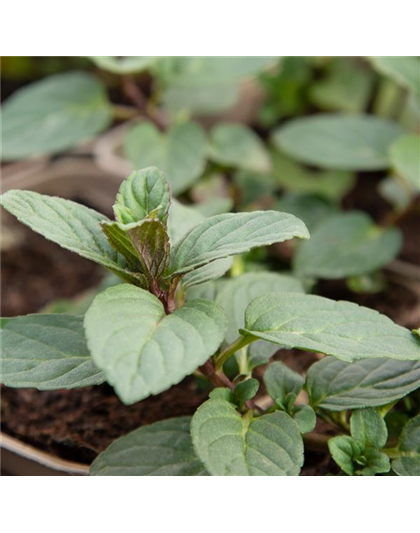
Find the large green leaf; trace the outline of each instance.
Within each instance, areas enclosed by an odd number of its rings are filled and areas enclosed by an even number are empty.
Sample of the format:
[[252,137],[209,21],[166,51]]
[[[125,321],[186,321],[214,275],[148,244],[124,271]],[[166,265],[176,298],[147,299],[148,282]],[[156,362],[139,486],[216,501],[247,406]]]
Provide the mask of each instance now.
[[403,360],[420,360],[420,343],[418,338],[408,330],[395,324],[387,317],[373,310],[350,302],[330,300],[319,296],[290,293],[265,295],[256,299],[248,306],[245,316],[245,328],[240,332],[287,347],[323,353],[350,362],[358,359],[371,358],[389,358]]
[[157,218],[162,221],[166,221],[170,203],[171,197],[168,183],[164,175],[158,168],[152,166],[132,172],[122,183],[116,198],[116,202],[114,206],[114,212],[117,221],[124,224],[136,223],[147,217]]
[[205,162],[206,136],[202,128],[197,124],[192,122],[172,125],[166,133],[161,133],[153,124],[145,122],[135,126],[128,132],[125,143],[125,152],[128,158],[135,168],[142,168],[150,165],[160,168],[167,177],[175,194],[181,193],[188,189],[204,170]]
[[83,318],[71,315],[44,315],[40,314],[1,319],[1,383],[11,387],[28,387],[43,390],[68,389],[100,384],[104,382],[104,377],[102,373],[93,363],[88,350],[83,329]]
[[225,317],[221,308],[211,301],[205,300],[196,300],[189,302],[170,315],[166,315],[162,304],[157,298],[148,292],[131,285],[124,284],[108,289],[96,297],[85,317],[85,326],[88,342],[94,361],[104,372],[107,379],[115,388],[117,393],[124,403],[130,404],[145,398],[151,394],[157,394],[178,383],[206,361],[217,349],[223,339],[225,330]]
[[245,310],[252,300],[261,295],[267,293],[273,293],[294,292],[303,293],[304,289],[300,281],[288,275],[279,274],[271,272],[257,272],[253,273],[246,273],[236,278],[231,279],[226,282],[218,293],[216,298],[216,302],[223,307],[228,318],[228,327],[226,335],[226,341],[231,342],[238,337],[238,330],[244,326],[244,318]]
[[211,131],[209,151],[210,157],[214,161],[223,165],[235,167],[249,171],[262,172],[268,172],[271,168],[271,163],[269,155],[261,139],[249,128],[241,124],[229,123],[222,123],[215,126]]
[[56,153],[71,148],[103,131],[112,121],[112,111],[102,84],[90,74],[78,72],[69,72],[48,77],[19,90],[5,102],[2,115],[2,156],[4,160],[23,158],[49,153]]
[[378,71],[393,79],[400,85],[420,95],[420,58],[415,56],[380,56],[378,57],[372,57],[371,62]]
[[273,133],[273,141],[275,146],[290,156],[304,163],[327,168],[349,170],[379,170],[387,168],[389,164],[388,148],[403,132],[401,126],[391,121],[367,115],[322,114],[314,116],[295,119],[282,126]]
[[311,366],[307,374],[306,386],[310,399],[311,405],[328,410],[337,411],[367,407],[374,407],[388,404],[405,396],[420,387],[420,362],[412,361],[398,361],[391,359],[363,359],[349,364],[332,357],[325,358]]
[[298,475],[303,463],[303,444],[301,436],[295,422],[285,413],[278,411],[274,413],[265,415],[251,421],[246,417],[242,417],[235,409],[234,405],[224,399],[210,399],[201,406],[194,415],[191,424],[191,432],[194,448],[197,454],[210,474],[216,476],[269,476]]
[[102,453],[95,459],[90,469],[90,475],[97,476],[193,476],[208,475],[193,449],[190,433],[190,417],[179,417],[158,422],[142,427],[115,441]]
[[107,56],[90,56],[90,59],[94,62],[96,66],[104,70],[106,70],[115,74],[124,75],[138,73],[151,67],[158,59],[157,57],[147,56],[129,56],[125,57]]
[[99,264],[118,274],[134,282],[133,274],[129,272],[123,257],[116,252],[110,245],[105,235],[101,230],[100,222],[109,220],[103,215],[78,203],[55,197],[43,195],[31,191],[11,190],[1,195],[0,204],[20,221],[28,226],[33,230],[59,245]]
[[375,225],[367,214],[360,212],[350,212],[333,215],[315,228],[309,241],[301,244],[294,258],[294,268],[298,276],[326,279],[337,279],[371,272],[387,264],[398,254],[402,244],[402,234],[397,228],[381,228]]
[[243,253],[253,248],[285,241],[294,237],[303,238],[309,238],[309,234],[304,223],[292,215],[273,211],[257,211],[249,213],[232,213],[217,215],[208,219],[193,229],[178,243],[173,252],[169,271],[170,275],[183,274],[200,267],[217,259]]
[[420,137],[417,135],[410,135],[399,138],[390,148],[390,155],[392,165],[397,172],[414,186],[418,192],[420,189]]

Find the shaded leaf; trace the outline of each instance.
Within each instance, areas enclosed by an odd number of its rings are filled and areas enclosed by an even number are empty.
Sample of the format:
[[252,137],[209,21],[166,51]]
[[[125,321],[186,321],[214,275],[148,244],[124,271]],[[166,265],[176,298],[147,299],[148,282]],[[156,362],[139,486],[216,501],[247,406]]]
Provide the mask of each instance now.
[[400,85],[420,95],[420,58],[413,56],[381,56],[379,57],[372,57],[371,61],[374,67],[380,72],[393,79]]
[[236,385],[233,394],[233,402],[240,406],[242,409],[246,402],[246,401],[252,399],[257,394],[259,387],[259,382],[255,379],[252,378],[244,380]]
[[273,362],[266,371],[264,375],[264,382],[266,386],[268,394],[280,405],[282,405],[285,410],[287,410],[286,398],[291,393],[296,397],[303,388],[305,381],[302,376],[289,368],[288,366],[281,362]]
[[390,148],[391,163],[397,173],[404,178],[418,191],[420,191],[420,137],[416,135],[400,137]]
[[233,258],[229,257],[215,261],[197,269],[186,274],[182,281],[184,288],[188,288],[196,285],[204,283],[208,281],[217,279],[223,276],[232,266],[233,262]]
[[103,374],[93,363],[86,342],[83,327],[83,318],[78,316],[53,314],[49,315],[40,314],[1,319],[1,382],[9,387],[32,388],[44,390],[69,389],[101,384],[105,381]]
[[113,73],[122,75],[138,73],[149,68],[159,59],[157,57],[145,56],[129,56],[125,57],[107,56],[90,56],[89,58],[94,62],[96,66],[102,69]]
[[316,415],[314,410],[308,405],[299,405],[295,407],[293,414],[293,419],[297,425],[300,432],[303,433],[307,433],[313,431],[315,427],[316,423]]
[[385,446],[388,436],[387,426],[384,420],[376,410],[371,408],[365,409],[358,409],[354,411],[351,416],[350,423],[351,433],[352,437],[356,439],[363,444],[364,447],[372,447],[380,449]]
[[420,414],[409,421],[403,430],[400,438],[399,449],[401,456],[393,461],[392,466],[393,470],[400,476],[420,476]]
[[142,223],[137,225],[127,231],[134,246],[138,253],[143,269],[147,276],[150,284],[155,280],[160,277],[166,269],[169,261],[170,246],[169,241],[169,236],[164,225],[161,221],[154,219],[145,219]]

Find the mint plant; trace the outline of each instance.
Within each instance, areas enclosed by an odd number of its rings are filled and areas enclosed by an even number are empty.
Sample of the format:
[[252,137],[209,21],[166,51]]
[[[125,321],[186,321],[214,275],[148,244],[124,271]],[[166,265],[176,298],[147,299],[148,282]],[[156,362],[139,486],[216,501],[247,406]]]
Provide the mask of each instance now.
[[[66,314],[41,314],[2,319],[1,383],[11,387],[33,387],[44,390],[77,388],[109,382],[126,405],[162,392],[192,374],[209,381],[214,390],[193,416],[163,421],[139,429],[115,442],[92,463],[92,475],[298,475],[304,461],[304,444],[312,446],[316,417],[321,417],[338,430],[352,434],[331,438],[328,444],[331,454],[346,474],[372,474],[388,472],[391,456],[396,474],[411,475],[419,469],[417,427],[412,419],[402,433],[400,444],[388,449],[386,426],[377,408],[398,400],[420,387],[420,345],[418,332],[411,333],[375,311],[347,302],[338,302],[306,293],[301,282],[290,275],[256,271],[226,280],[217,279],[233,266],[229,257],[293,238],[308,239],[310,235],[304,223],[293,215],[276,211],[261,211],[221,214],[207,218],[172,199],[169,183],[156,167],[135,171],[121,185],[114,207],[115,221],[72,201],[14,189],[0,196],[3,207],[35,231],[59,245],[97,263],[118,276],[122,282],[105,289],[94,298],[84,317]],[[264,383],[270,400],[268,406],[258,404],[260,383],[254,376],[255,367],[268,363],[275,350],[293,348],[329,355],[311,367],[305,379],[282,363],[274,361],[265,372]],[[237,367],[235,376],[225,373],[225,364],[235,359]],[[344,412],[354,409],[349,428]]]

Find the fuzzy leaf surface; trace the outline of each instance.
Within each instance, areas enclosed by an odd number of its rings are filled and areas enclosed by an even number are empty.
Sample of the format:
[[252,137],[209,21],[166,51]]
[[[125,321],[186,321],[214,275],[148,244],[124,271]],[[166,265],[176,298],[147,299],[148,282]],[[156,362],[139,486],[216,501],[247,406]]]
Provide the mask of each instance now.
[[288,367],[288,366],[281,362],[273,362],[266,371],[264,375],[264,380],[268,393],[276,402],[286,406],[286,398],[291,393],[296,397],[302,389],[304,385],[304,378],[299,374]]
[[351,433],[352,437],[356,439],[363,444],[364,447],[374,447],[379,449],[385,446],[388,436],[387,426],[384,420],[376,410],[372,408],[368,408],[366,409],[358,409],[352,412],[350,423]]

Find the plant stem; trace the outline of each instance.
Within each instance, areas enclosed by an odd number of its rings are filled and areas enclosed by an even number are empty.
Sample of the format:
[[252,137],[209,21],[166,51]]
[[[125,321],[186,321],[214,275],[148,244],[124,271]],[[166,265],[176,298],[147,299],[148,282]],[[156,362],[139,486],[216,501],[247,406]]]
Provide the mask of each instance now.
[[148,118],[150,120],[162,131],[166,130],[167,126],[167,122],[161,113],[155,108],[151,108],[148,103],[147,99],[131,76],[123,76],[123,89],[125,94],[135,105],[141,114]]
[[224,364],[228,358],[242,348],[243,348],[255,340],[254,337],[248,336],[241,336],[239,337],[225,348],[218,354],[215,355],[214,359],[217,371],[218,370],[222,369]]

